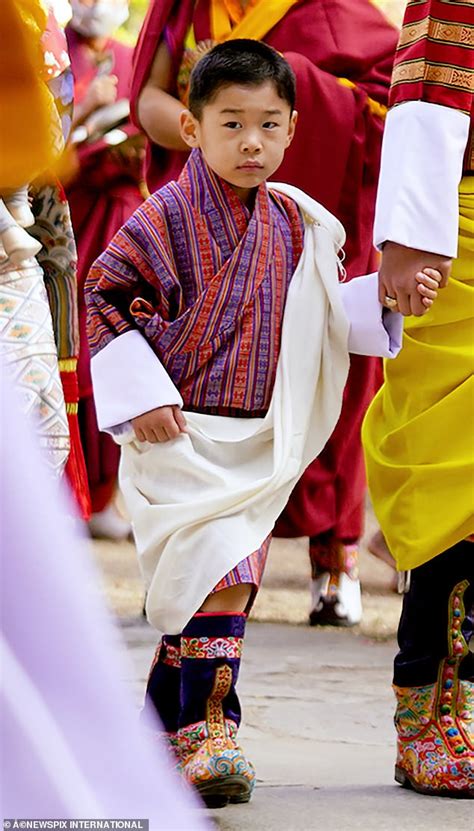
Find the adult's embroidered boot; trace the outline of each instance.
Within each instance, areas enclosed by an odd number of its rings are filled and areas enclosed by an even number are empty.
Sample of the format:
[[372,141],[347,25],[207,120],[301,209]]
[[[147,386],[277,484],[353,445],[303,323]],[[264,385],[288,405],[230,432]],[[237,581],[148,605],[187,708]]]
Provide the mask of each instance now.
[[311,625],[352,626],[360,622],[362,615],[361,591],[358,568],[358,551],[356,545],[347,545],[337,540],[323,535],[310,539],[310,556],[312,573],[311,586],[311,606],[309,620]]
[[195,787],[209,807],[221,807],[230,802],[245,802],[249,800],[255,783],[255,772],[235,740],[241,717],[241,710],[235,687],[239,671],[245,624],[245,614],[199,614],[193,617],[183,631],[181,639],[181,710],[178,737],[181,759],[180,770],[184,778]]
[[179,724],[180,706],[181,664],[181,636],[164,635],[157,647],[148,677],[143,714],[144,719],[148,722],[148,715],[150,711],[157,713],[164,728],[164,737],[169,747],[179,760],[179,747],[177,739],[177,733]]
[[397,700],[395,723],[398,736],[395,778],[400,784],[410,787],[422,794],[455,797],[474,797],[474,683],[470,680],[459,679],[460,664],[467,655],[468,646],[462,630],[462,625],[465,615],[463,596],[468,584],[467,580],[457,584],[452,591],[449,602],[448,657],[440,661],[437,683],[416,687],[394,687]]

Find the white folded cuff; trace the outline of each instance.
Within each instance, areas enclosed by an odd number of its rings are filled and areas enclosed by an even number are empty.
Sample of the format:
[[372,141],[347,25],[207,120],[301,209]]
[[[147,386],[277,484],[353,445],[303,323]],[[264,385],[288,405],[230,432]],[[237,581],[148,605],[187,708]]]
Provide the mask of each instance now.
[[399,313],[389,312],[378,300],[378,273],[373,273],[362,277],[355,278],[346,283],[340,283],[340,290],[345,311],[350,323],[348,346],[348,351],[353,354],[391,358],[395,358],[401,348],[403,331],[403,316]]
[[142,335],[138,331],[134,330],[119,336],[110,342],[91,359],[91,371],[98,424],[100,429],[118,435],[129,427],[128,422],[135,417],[158,407],[174,405],[183,406],[183,400],[178,390],[158,358]]
[[387,116],[384,134],[374,230],[374,244],[379,248],[388,240],[416,249],[451,257],[457,256],[459,211],[458,204],[458,188],[462,173],[462,164],[469,133],[470,120],[468,115],[452,108],[421,101],[410,101],[394,107]]

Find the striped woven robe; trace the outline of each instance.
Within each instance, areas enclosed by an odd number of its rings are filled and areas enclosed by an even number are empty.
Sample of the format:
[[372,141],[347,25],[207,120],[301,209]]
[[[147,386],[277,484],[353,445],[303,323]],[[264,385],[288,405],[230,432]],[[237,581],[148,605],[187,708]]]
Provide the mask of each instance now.
[[[223,415],[262,417],[269,407],[278,358],[280,333],[288,284],[302,250],[302,222],[294,202],[283,195],[269,195],[265,185],[260,186],[252,216],[227,184],[217,179],[204,162],[199,151],[194,151],[179,180],[160,190],[127,223],[93,267],[87,285],[90,348],[93,355],[113,338],[137,326],[143,333],[180,392],[187,410]],[[256,552],[242,561],[217,584],[216,589],[244,581],[259,586],[270,542],[268,538]]]
[[[252,215],[228,185],[207,168],[199,152],[194,151],[180,177],[150,197],[125,224],[93,266],[86,285],[94,392],[100,428],[111,431],[123,446],[120,483],[133,520],[141,568],[149,588],[147,609],[150,622],[163,632],[178,633],[217,583],[249,582],[258,585],[268,546],[267,539],[299,476],[325,444],[339,415],[349,363],[348,350],[389,357],[401,338],[401,316],[390,314],[387,323],[378,302],[376,274],[340,286],[337,253],[344,241],[343,227],[331,214],[299,190],[288,185],[259,186]],[[188,433],[158,445],[136,440],[129,420],[156,407],[177,404],[187,411]]]

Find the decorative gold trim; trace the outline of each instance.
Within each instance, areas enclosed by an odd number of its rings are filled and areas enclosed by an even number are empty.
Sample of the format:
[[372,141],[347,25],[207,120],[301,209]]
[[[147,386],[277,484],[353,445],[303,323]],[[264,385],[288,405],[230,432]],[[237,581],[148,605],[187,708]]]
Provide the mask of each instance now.
[[427,17],[419,21],[405,25],[401,32],[399,40],[398,49],[401,49],[413,44],[427,36],[431,41],[435,41],[439,44],[470,47],[474,44],[474,27],[467,24],[459,24],[447,21]]
[[69,358],[65,359],[60,359],[58,362],[60,372],[72,372],[76,371],[77,367],[77,358]]
[[392,86],[403,83],[422,82],[434,84],[449,88],[455,88],[463,91],[470,92],[474,92],[474,72],[471,70],[466,70],[459,66],[442,64],[434,64],[421,59],[412,61],[403,62],[394,68],[392,79]]

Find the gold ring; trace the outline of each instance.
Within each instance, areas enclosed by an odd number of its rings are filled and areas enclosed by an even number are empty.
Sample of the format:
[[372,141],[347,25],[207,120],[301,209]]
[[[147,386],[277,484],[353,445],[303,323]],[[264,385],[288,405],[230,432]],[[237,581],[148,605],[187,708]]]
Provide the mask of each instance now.
[[397,299],[392,297],[388,295],[386,295],[384,300],[384,304],[389,308],[394,308],[397,304]]

